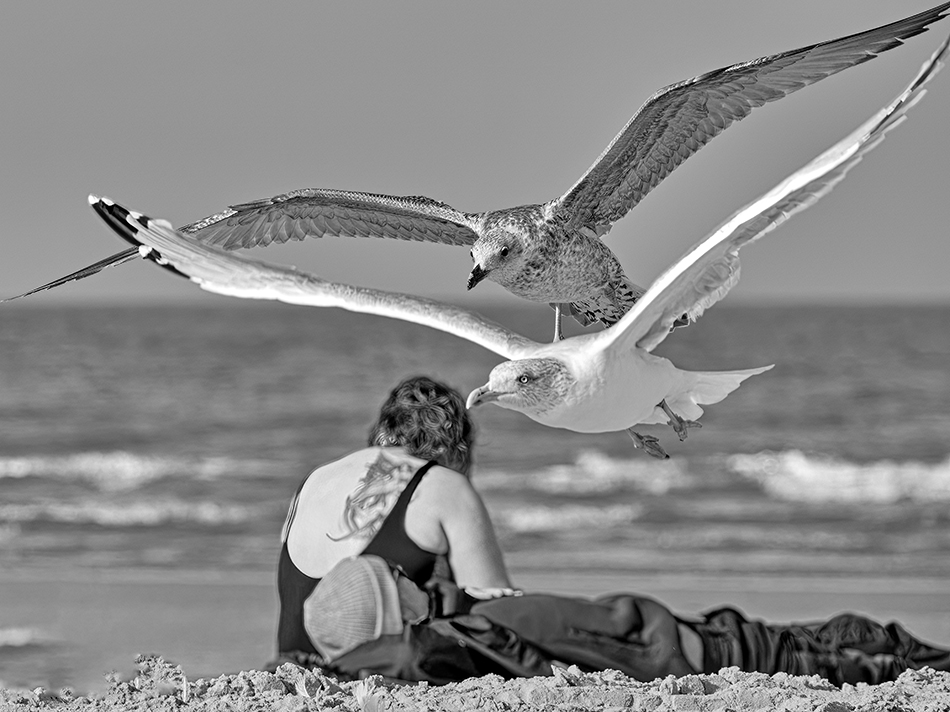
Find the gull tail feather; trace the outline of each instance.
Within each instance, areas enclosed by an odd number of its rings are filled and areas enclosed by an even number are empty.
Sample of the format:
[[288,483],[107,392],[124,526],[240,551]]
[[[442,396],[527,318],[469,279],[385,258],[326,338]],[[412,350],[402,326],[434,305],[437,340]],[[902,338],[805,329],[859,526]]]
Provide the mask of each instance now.
[[732,371],[682,371],[687,384],[679,396],[667,399],[667,405],[678,415],[689,420],[697,420],[704,412],[700,406],[718,403],[738,387],[748,377],[760,374],[773,368],[774,364],[763,367]]

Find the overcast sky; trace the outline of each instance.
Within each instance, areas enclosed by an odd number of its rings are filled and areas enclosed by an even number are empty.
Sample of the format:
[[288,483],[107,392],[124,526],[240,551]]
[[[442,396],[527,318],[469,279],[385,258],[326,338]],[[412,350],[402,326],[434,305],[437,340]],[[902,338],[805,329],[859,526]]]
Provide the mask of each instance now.
[[[0,260],[0,296],[12,296],[122,249],[123,244],[93,215],[85,199],[91,191],[180,226],[238,202],[305,187],[325,187],[431,197],[474,212],[554,199],[573,184],[642,103],[658,88],[715,68],[874,27],[935,5],[934,0],[704,0],[672,2],[226,2],[87,2],[6,3],[0,28],[0,205],[4,214],[3,256]],[[743,277],[728,301],[950,301],[950,68],[904,122],[829,197],[742,253]],[[947,19],[907,45],[752,113],[683,165],[606,237],[632,278],[644,284],[734,211],[852,130],[902,90],[950,29]],[[468,250],[381,240],[326,239],[254,253],[272,261],[293,263],[335,280],[443,297],[468,305],[480,298],[516,299],[488,281],[467,294]],[[30,299],[38,303],[216,298],[139,261]]]

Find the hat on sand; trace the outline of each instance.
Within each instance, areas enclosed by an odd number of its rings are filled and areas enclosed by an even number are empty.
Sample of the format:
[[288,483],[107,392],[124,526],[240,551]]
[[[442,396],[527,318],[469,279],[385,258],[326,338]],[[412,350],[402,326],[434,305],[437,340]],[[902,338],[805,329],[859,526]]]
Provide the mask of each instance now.
[[386,635],[402,633],[404,626],[397,584],[392,571],[385,560],[377,556],[361,555],[342,560],[320,581],[311,595],[305,600],[303,608],[305,629],[315,647],[329,663],[364,643]]

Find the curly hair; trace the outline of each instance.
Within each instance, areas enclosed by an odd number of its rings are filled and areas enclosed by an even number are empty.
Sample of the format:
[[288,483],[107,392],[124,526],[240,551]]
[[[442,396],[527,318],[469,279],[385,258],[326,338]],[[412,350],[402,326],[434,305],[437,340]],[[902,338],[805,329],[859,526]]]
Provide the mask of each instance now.
[[405,379],[394,388],[382,406],[377,420],[370,428],[368,441],[371,446],[401,445],[410,455],[429,460],[434,460],[446,467],[467,475],[471,467],[475,429],[466,409],[465,401],[459,393],[450,387],[425,376],[416,376]]

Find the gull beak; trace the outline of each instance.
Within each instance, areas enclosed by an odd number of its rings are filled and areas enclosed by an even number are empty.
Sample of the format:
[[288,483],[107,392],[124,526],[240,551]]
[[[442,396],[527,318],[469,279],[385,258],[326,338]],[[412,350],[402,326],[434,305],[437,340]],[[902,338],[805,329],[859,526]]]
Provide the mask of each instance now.
[[476,264],[470,274],[467,284],[467,289],[470,290],[474,287],[487,276],[488,272],[483,270],[480,266]]
[[470,409],[476,405],[494,401],[498,399],[500,394],[491,390],[489,385],[487,384],[472,391],[468,396],[466,402],[466,408]]

